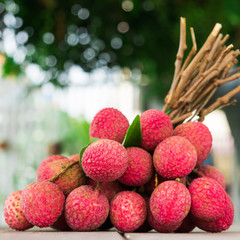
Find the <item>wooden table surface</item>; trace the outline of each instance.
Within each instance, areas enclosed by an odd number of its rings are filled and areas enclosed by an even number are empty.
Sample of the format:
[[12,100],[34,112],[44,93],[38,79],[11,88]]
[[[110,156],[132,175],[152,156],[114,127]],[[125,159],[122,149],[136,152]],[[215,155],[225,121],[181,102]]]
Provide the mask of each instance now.
[[159,233],[155,232],[143,233],[129,233],[121,234],[114,230],[106,231],[78,232],[74,231],[70,232],[63,232],[55,231],[51,229],[43,229],[35,228],[25,231],[15,231],[8,228],[0,228],[0,240],[109,240],[146,240],[194,240],[240,240],[240,225],[233,225],[229,230],[224,232],[218,233],[209,233],[196,229],[190,233]]

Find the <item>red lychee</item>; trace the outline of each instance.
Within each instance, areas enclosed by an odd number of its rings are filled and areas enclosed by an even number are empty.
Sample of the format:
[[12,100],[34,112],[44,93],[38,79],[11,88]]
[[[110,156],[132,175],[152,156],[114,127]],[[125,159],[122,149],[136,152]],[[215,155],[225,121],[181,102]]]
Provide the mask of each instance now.
[[173,131],[171,120],[167,114],[159,110],[153,109],[149,109],[141,114],[140,119],[141,128],[142,134],[142,142],[141,144],[143,148],[149,151],[153,151],[158,144],[163,140],[168,137],[172,135]]
[[138,186],[142,185],[146,183],[151,179],[153,172],[153,168],[152,157],[150,153],[143,149],[138,147],[128,147],[130,148],[126,148],[128,155],[128,165],[127,169],[124,173],[118,180],[119,181],[124,184],[130,186]]
[[86,148],[83,154],[82,159],[82,166],[84,171],[87,175],[89,177],[96,181],[103,182],[110,182],[115,180],[119,178],[126,171],[128,164],[128,157],[126,149],[118,142],[113,140],[105,139],[101,139],[94,142]]
[[[144,190],[143,188],[144,193],[149,194],[147,195],[151,195],[155,188],[161,183],[170,179],[163,178],[162,176],[161,176],[156,172],[152,175],[152,177],[149,182],[148,182],[143,186]],[[187,177],[185,176],[179,179],[180,184],[181,183],[185,185],[186,185],[186,183]]]
[[90,125],[89,134],[90,134],[90,138],[94,138],[109,139],[117,141],[121,144],[129,127],[129,123],[126,117],[118,110],[114,108],[105,108],[101,110],[94,116],[94,117]]
[[23,191],[14,191],[9,195],[5,201],[4,206],[4,213],[5,221],[8,225],[10,228],[21,231],[29,229],[29,228],[33,227],[33,226],[25,217],[22,211],[22,209],[20,205],[20,200],[22,192]]
[[149,225],[155,230],[162,233],[169,233],[175,231],[182,223],[182,221],[168,225],[168,224],[166,225],[161,223],[154,218],[151,212],[150,210],[148,213],[148,219],[147,217]]
[[[100,183],[99,189],[100,191],[101,192],[105,194],[109,201],[110,202],[118,192],[120,192],[124,190],[124,186],[119,182],[118,181],[114,181],[112,182],[104,182]],[[92,186],[94,188],[98,187],[97,186],[97,182],[91,179],[90,178],[89,185]]]
[[212,179],[207,177],[202,177],[193,180],[189,187],[189,189],[191,196],[191,214],[196,217],[206,221],[212,221],[217,219],[223,216],[227,205],[227,195],[225,191],[221,185],[219,183]]
[[63,210],[65,199],[65,197],[60,187],[55,184],[50,182],[45,181],[43,182],[37,182],[29,184],[22,192],[22,194],[20,202],[22,210],[27,220],[34,225],[40,227],[40,228],[45,227],[51,226],[60,216]]
[[214,179],[216,181],[221,185],[222,185],[224,189],[226,188],[226,184],[225,179],[223,175],[216,167],[209,165],[201,165],[196,169],[197,171],[198,176],[203,177],[208,177]]
[[197,153],[198,157],[197,164],[200,165],[208,156],[210,152],[212,145],[212,136],[210,131],[206,125],[205,125],[201,122],[187,122],[182,124],[181,124],[176,127],[173,132],[173,135],[177,136],[181,136],[186,138],[195,146]]
[[121,192],[116,194],[112,201],[111,200],[110,209],[110,219],[114,226],[116,228],[120,231],[125,232],[131,232],[139,228],[144,222],[146,218],[147,214],[147,208],[146,203],[143,197],[139,194],[135,192],[127,191],[123,191]]
[[165,178],[170,179],[181,178],[189,174],[194,168],[196,164],[197,160],[197,153],[194,146],[185,138],[180,136],[172,136],[167,138],[160,143],[159,143],[154,152],[153,157],[153,163],[155,168],[159,175]]
[[190,209],[191,205],[191,199],[190,194],[186,186],[179,182],[171,180],[160,183],[156,188],[152,194],[150,198],[150,210],[153,216],[159,224],[166,225],[174,225],[182,221],[187,215]]
[[70,159],[63,157],[65,158],[59,158],[53,159],[49,161],[44,160],[39,166],[37,170],[37,180],[39,181],[50,180],[52,181],[60,187],[63,191],[65,195],[69,194],[71,191],[77,187],[86,183],[86,176],[77,160],[75,159],[76,157],[70,160]]
[[194,218],[195,224],[201,229],[205,231],[212,232],[219,232],[227,230],[232,225],[234,216],[234,206],[232,201],[228,194],[227,196],[227,199],[228,203],[225,209],[224,214],[223,216],[215,220],[211,221],[206,221],[196,218]]
[[62,159],[67,159],[67,157],[60,155],[52,155],[48,157],[43,160],[39,165],[37,171],[37,179],[40,179],[39,174],[42,175],[43,169],[45,169],[45,165],[53,161],[54,161]]
[[65,217],[68,224],[72,229],[80,231],[88,231],[96,229],[102,225],[108,217],[109,209],[109,203],[107,197],[97,189],[94,190],[91,186],[87,185],[82,185],[71,192],[68,196],[66,200],[65,209]]

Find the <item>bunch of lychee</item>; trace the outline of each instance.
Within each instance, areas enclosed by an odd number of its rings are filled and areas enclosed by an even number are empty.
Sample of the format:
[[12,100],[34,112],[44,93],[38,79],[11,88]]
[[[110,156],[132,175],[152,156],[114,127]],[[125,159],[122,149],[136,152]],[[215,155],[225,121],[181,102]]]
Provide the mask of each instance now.
[[[139,125],[141,140],[130,146],[125,146],[125,139],[134,136],[134,131],[127,119],[119,110],[112,108],[104,108],[95,115],[90,126],[90,133],[91,143],[79,154],[68,157],[57,155],[51,156],[41,162],[37,171],[37,181],[29,185],[21,191],[16,191],[9,195],[5,202],[4,211],[6,223],[12,228],[18,230],[26,230],[33,226],[44,227],[51,227],[58,230],[74,230],[78,231],[103,230],[114,228],[122,232],[146,232],[152,230],[159,232],[191,232],[196,226],[208,232],[220,232],[229,228],[233,222],[234,212],[233,202],[225,190],[225,180],[221,172],[213,166],[202,164],[209,154],[212,146],[212,137],[208,128],[202,122],[189,122],[183,123],[174,128],[168,115],[160,110],[152,109],[143,112],[140,117]],[[131,134],[127,135],[130,128]]]

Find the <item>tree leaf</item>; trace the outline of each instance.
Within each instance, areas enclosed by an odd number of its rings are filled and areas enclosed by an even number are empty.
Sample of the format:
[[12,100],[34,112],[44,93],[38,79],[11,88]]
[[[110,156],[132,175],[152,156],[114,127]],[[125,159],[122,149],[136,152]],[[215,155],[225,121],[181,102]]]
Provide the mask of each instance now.
[[130,126],[129,127],[126,134],[122,144],[125,147],[140,146],[141,144],[142,137],[140,121],[140,117],[141,116],[137,115]]
[[82,165],[82,164],[81,160],[84,152],[89,145],[98,140],[100,139],[98,138],[91,138],[86,146],[85,146],[80,150],[79,159],[79,163],[81,167]]

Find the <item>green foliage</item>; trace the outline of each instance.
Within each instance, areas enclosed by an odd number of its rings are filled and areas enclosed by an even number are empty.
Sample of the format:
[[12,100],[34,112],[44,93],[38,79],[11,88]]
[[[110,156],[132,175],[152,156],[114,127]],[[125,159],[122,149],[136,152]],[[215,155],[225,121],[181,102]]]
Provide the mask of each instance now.
[[[51,73],[51,80],[54,84],[65,86],[68,82],[59,80],[59,74],[69,69],[72,64],[76,64],[82,67],[85,71],[89,72],[98,67],[105,66],[112,67],[118,65],[122,67],[126,66],[132,69],[140,69],[144,76],[140,84],[149,83],[145,97],[149,98],[155,96],[163,99],[170,85],[174,69],[174,63],[179,41],[179,22],[180,16],[186,17],[188,27],[193,26],[195,31],[199,49],[217,21],[223,24],[223,33],[230,33],[230,40],[236,47],[240,45],[239,31],[240,33],[240,17],[238,12],[240,8],[240,0],[214,0],[210,1],[204,0],[147,0],[141,1],[131,0],[114,0],[96,1],[90,0],[86,1],[80,0],[59,1],[53,0],[48,1],[44,0],[33,1],[29,0],[15,0],[20,9],[13,14],[23,19],[23,25],[16,29],[16,33],[20,31],[27,31],[29,38],[26,47],[33,46],[35,50],[27,55],[26,61],[36,62],[44,69]],[[190,31],[187,32],[188,49],[191,49]],[[124,2],[132,3],[125,9]],[[13,1],[6,0],[5,5]],[[3,11],[0,15],[4,15],[7,11]]]
[[140,146],[141,144],[142,137],[140,121],[140,117],[141,116],[137,115],[128,129],[125,137],[123,143],[122,143],[125,148],[135,146]]
[[70,117],[65,113],[61,112],[58,119],[60,120],[59,139],[57,140],[61,143],[62,151],[63,155],[67,156],[79,153],[79,149],[80,149],[88,144],[89,140],[89,126],[90,126],[88,122],[82,118],[78,119],[75,119]]

